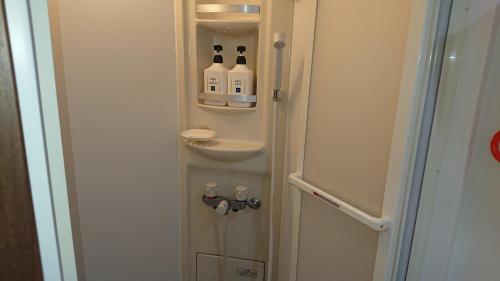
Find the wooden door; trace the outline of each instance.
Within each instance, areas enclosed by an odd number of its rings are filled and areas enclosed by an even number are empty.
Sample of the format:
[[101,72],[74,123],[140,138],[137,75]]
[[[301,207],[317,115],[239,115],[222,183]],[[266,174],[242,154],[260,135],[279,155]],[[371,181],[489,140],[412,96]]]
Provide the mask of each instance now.
[[0,280],[11,281],[34,281],[43,280],[32,201],[20,120],[20,115],[9,47],[8,34],[6,27],[4,8],[4,3],[0,0]]

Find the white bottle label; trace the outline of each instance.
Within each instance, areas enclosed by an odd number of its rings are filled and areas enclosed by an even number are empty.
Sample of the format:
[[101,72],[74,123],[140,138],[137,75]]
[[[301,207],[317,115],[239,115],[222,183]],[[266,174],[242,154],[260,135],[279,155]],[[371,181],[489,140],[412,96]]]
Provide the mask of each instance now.
[[240,79],[234,79],[231,84],[232,90],[231,88],[231,93],[234,94],[247,94],[245,90],[245,82],[247,81]]
[[206,92],[209,93],[219,94],[220,92],[220,82],[218,78],[216,77],[207,77],[207,87]]

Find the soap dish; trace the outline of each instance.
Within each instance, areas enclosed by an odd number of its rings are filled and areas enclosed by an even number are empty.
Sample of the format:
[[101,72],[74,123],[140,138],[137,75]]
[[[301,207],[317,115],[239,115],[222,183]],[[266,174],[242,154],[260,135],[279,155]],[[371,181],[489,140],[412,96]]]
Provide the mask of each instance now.
[[185,139],[191,141],[208,141],[214,138],[216,135],[215,131],[204,129],[191,129],[181,132],[181,136]]

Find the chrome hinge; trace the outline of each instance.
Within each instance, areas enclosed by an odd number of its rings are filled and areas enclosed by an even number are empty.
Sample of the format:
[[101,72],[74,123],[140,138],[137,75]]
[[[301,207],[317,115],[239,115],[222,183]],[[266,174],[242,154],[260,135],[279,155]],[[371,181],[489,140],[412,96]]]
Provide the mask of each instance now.
[[282,90],[280,89],[273,89],[272,100],[275,102],[281,101],[282,97],[281,98]]

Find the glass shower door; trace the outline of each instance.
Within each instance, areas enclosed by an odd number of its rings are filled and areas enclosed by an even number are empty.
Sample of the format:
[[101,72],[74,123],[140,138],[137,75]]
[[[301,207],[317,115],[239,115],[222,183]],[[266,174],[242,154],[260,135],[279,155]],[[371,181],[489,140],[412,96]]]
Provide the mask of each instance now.
[[413,281],[487,281],[500,280],[500,158],[498,154],[500,133],[500,6],[498,0],[455,0],[453,4],[437,103],[414,236],[406,281]]

